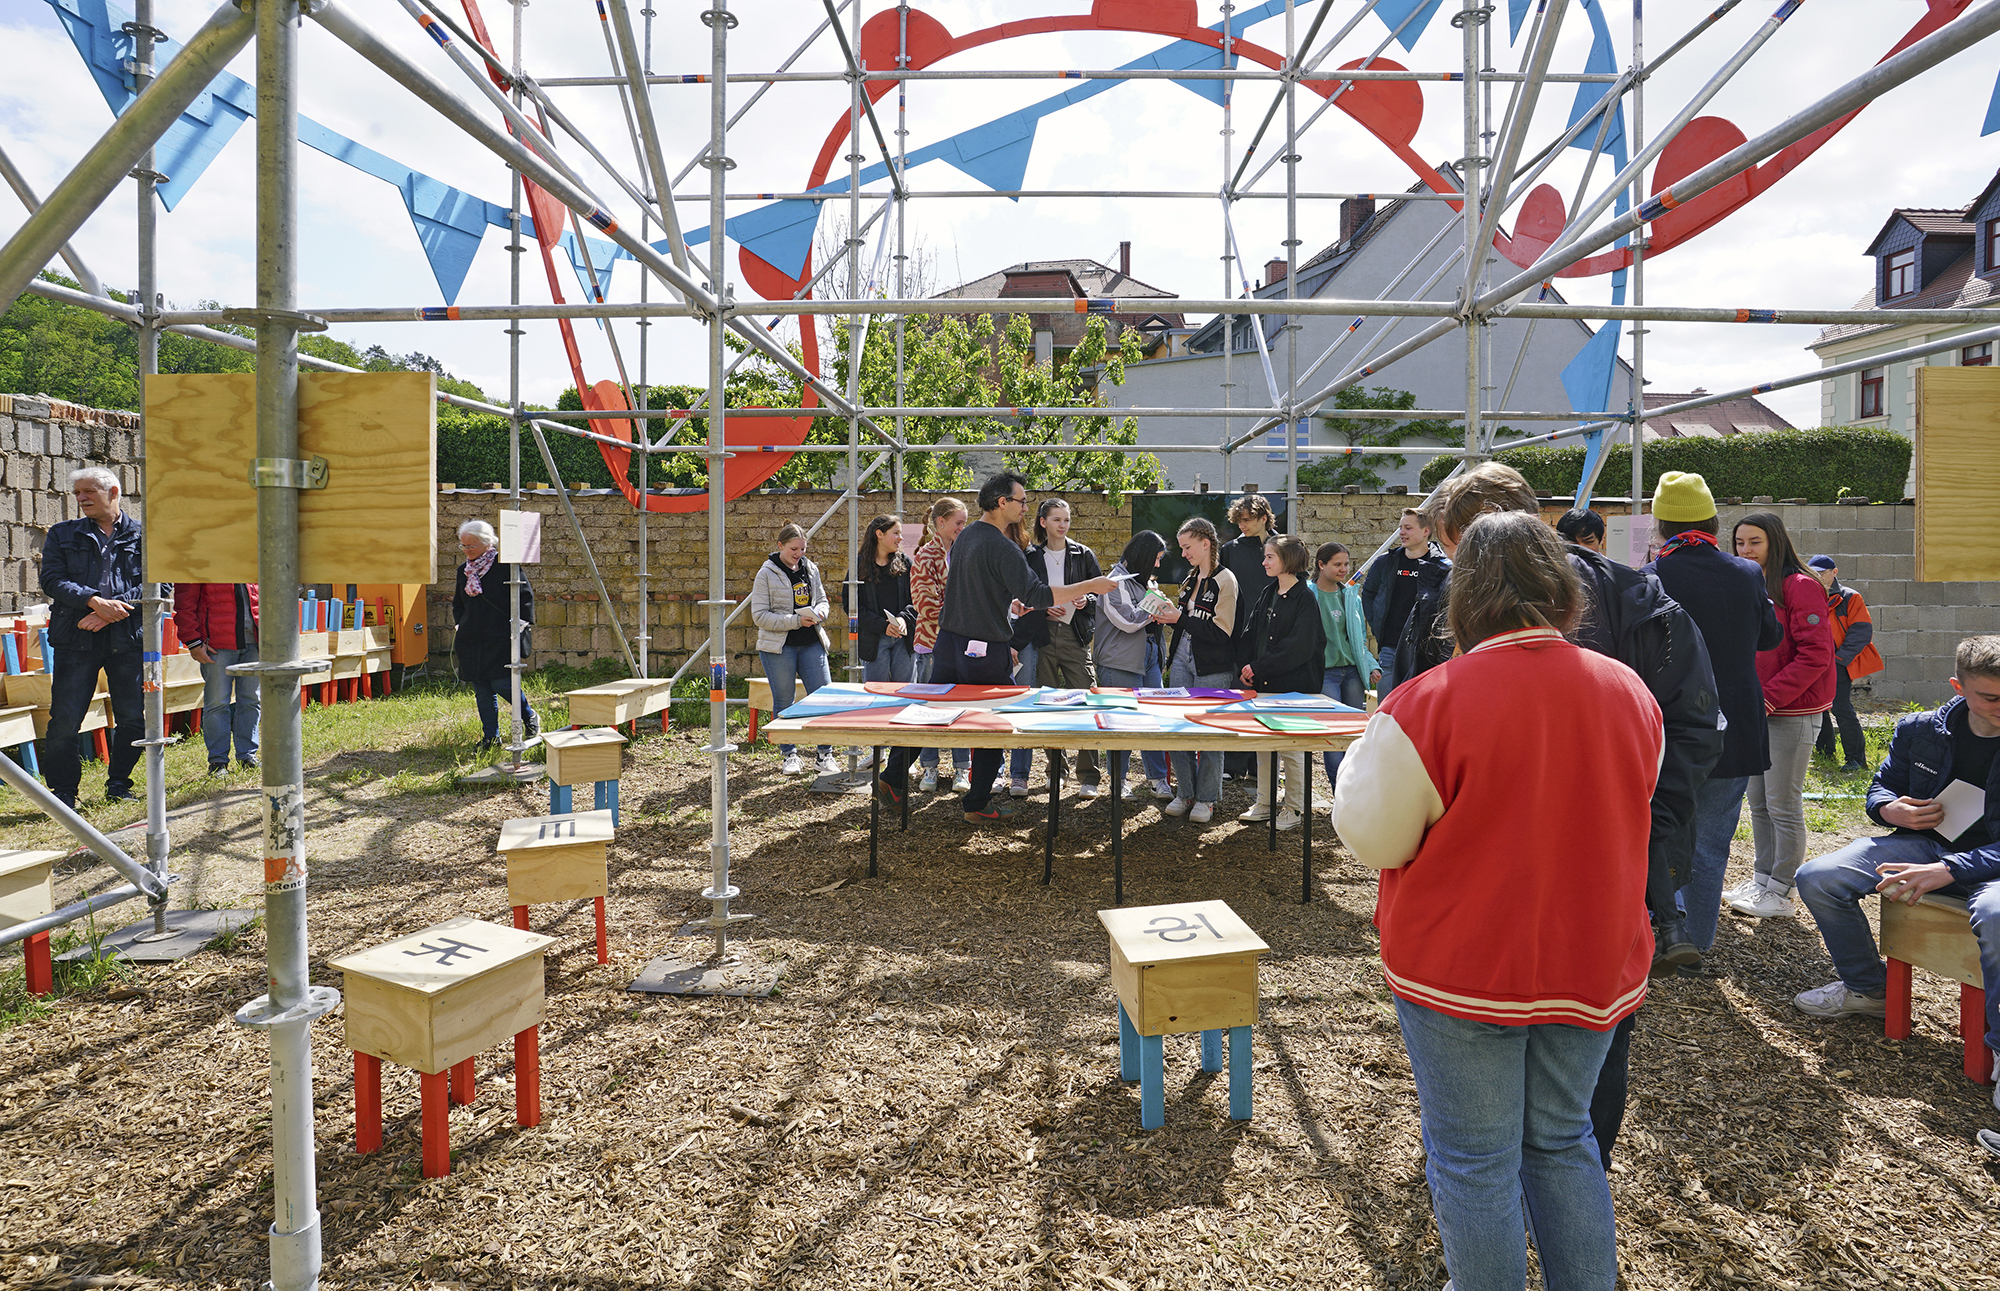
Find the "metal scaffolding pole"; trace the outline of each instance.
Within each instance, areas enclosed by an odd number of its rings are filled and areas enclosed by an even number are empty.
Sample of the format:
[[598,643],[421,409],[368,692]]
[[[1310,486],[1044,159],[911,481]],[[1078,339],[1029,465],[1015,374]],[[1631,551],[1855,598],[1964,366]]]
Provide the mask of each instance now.
[[[40,209],[41,203],[24,175],[15,166],[4,150],[0,147],[0,178],[4,178],[31,215]],[[104,297],[104,289],[100,281],[69,242],[64,242],[59,249],[59,254],[75,276],[84,292],[92,296]]]

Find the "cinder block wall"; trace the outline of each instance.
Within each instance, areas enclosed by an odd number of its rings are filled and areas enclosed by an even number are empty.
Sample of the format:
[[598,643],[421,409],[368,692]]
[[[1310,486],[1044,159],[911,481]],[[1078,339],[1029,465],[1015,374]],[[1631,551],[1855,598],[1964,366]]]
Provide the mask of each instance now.
[[0,522],[4,522],[4,537],[0,537],[0,615],[17,612],[44,599],[39,582],[39,560],[49,527],[77,515],[68,476],[75,470],[96,465],[110,469],[119,477],[127,509],[143,520],[140,471],[141,447],[138,413],[92,409],[24,395],[0,394]]

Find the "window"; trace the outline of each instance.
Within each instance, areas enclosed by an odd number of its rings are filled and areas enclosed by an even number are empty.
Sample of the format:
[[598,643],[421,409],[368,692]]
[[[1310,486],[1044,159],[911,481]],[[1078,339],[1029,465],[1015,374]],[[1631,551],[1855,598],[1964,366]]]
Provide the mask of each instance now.
[[1985,261],[1986,271],[1990,273],[2000,269],[2000,217],[1986,221],[1984,228]]
[[1990,366],[1993,362],[1993,342],[1987,342],[1964,347],[1960,351],[1960,366]]
[[1886,260],[1884,274],[1885,285],[1884,300],[1908,295],[1916,289],[1916,250],[1912,248],[1891,254]]
[[1883,392],[1885,368],[1877,367],[1863,370],[1860,375],[1858,418],[1863,419],[1883,416],[1884,398]]

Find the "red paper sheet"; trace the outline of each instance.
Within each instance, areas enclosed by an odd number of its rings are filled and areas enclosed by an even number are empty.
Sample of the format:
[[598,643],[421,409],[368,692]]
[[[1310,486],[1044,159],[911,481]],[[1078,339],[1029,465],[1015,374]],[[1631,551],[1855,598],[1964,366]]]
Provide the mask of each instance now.
[[902,696],[901,691],[911,683],[883,682],[865,682],[864,687],[869,693],[904,697],[916,702],[947,706],[957,703],[997,701],[1017,697],[1028,692],[1029,687],[1009,685],[954,685],[948,694],[915,696]]
[[[805,719],[803,725],[817,728],[862,731],[880,731],[931,732],[973,729],[1004,732],[1010,732],[1014,729],[1005,716],[987,710],[969,709],[948,727],[924,727],[891,723],[889,719],[903,709],[880,707],[871,709],[821,715]],[[960,689],[992,689],[973,687],[963,687]]]

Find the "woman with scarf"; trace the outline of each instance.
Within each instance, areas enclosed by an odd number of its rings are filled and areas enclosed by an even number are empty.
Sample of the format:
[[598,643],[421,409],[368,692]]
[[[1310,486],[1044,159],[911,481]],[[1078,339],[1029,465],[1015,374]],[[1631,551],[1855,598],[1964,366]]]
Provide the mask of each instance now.
[[[481,749],[493,747],[499,740],[499,695],[514,692],[509,670],[510,583],[515,572],[513,566],[498,562],[496,531],[485,520],[472,519],[459,526],[458,535],[465,560],[457,570],[453,606],[455,628],[454,650],[459,678],[473,687],[482,728]],[[530,626],[534,622],[533,591],[524,576],[520,582],[520,660],[524,662],[530,657]],[[521,715],[527,737],[540,733],[540,719],[522,692]]]

